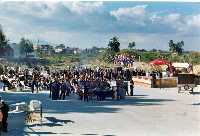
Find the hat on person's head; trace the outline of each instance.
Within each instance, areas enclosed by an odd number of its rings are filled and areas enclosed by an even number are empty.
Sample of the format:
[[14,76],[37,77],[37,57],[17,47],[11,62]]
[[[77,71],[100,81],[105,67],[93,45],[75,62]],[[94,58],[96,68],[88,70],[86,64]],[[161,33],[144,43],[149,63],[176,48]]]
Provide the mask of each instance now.
[[4,102],[5,104],[4,100],[2,100],[0,101],[0,105],[1,107]]

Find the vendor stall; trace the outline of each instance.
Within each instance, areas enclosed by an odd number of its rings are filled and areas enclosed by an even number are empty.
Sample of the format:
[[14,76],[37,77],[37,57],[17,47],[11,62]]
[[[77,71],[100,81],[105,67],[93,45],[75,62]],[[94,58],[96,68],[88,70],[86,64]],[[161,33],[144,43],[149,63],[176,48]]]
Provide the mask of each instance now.
[[199,83],[199,76],[198,76],[194,74],[181,73],[183,74],[178,74],[178,92],[180,93],[182,89],[185,91],[189,91],[193,92],[194,87],[196,87]]

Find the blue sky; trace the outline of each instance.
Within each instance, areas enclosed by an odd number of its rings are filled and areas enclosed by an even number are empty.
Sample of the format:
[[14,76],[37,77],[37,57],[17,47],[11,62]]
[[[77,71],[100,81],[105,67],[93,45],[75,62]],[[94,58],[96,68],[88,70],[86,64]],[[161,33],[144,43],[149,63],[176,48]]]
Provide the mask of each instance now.
[[136,42],[136,47],[141,48],[150,49],[154,48],[168,50],[168,41],[172,39],[176,41],[185,40],[185,50],[193,50],[200,51],[200,3],[188,3],[175,2],[171,3],[163,2],[88,2],[45,2],[0,2],[0,23],[11,42],[19,42],[21,37],[25,37],[35,41],[39,40],[57,44],[63,43],[67,46],[86,48],[94,46],[106,47],[109,40],[114,36],[118,36],[121,43],[121,48],[126,48],[129,42],[134,41]]

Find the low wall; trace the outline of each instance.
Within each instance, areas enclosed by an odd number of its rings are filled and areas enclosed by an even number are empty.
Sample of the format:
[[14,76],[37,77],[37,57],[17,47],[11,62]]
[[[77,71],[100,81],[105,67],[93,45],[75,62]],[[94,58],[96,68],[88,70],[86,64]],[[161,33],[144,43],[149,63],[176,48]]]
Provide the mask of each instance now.
[[152,81],[152,88],[168,88],[177,87],[177,79],[175,78],[165,78],[163,79],[157,79],[154,81]]
[[151,78],[140,76],[136,76],[138,77],[133,77],[132,80],[133,80],[135,85],[138,86],[140,86],[141,88],[141,86],[145,88],[151,88],[151,83],[152,85],[151,80]]
[[147,87],[147,86],[153,88],[168,88],[177,87],[177,78],[169,77],[171,78],[164,78],[152,80],[151,77],[137,76],[138,77],[133,77],[132,80],[134,81],[135,85],[138,85],[142,86],[140,85]]

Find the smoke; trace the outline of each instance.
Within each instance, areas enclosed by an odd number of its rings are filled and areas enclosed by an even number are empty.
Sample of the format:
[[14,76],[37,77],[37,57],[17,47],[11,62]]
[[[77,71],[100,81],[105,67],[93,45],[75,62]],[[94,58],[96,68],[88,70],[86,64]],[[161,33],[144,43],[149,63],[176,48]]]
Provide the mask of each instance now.
[[21,54],[20,55],[20,50],[18,44],[14,43],[11,43],[9,44],[11,48],[13,48],[14,53],[13,54],[13,58],[20,58]]

